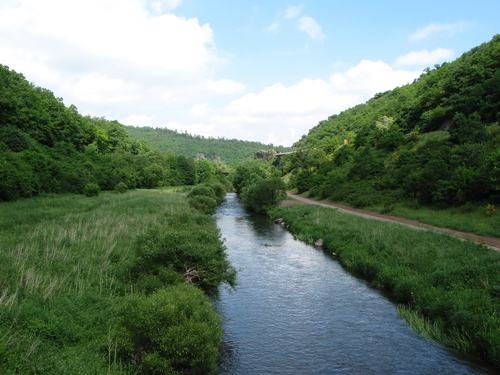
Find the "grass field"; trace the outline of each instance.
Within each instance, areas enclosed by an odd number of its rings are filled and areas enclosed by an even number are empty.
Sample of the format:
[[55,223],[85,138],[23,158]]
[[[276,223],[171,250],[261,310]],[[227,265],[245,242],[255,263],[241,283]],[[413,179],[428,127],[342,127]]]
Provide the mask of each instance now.
[[384,223],[348,215],[331,209],[307,205],[294,205],[272,209],[270,216],[283,218],[289,230],[299,238],[310,243],[323,238],[325,251],[335,253],[345,268],[368,281],[375,287],[383,291],[399,305],[400,314],[419,332],[457,351],[480,357],[496,366],[500,366],[500,253],[472,243],[458,240],[445,235],[414,230],[395,224]]
[[[215,291],[220,282],[234,282],[234,274],[226,259],[226,255],[213,219],[189,207],[183,194],[159,190],[136,190],[122,194],[106,193],[90,198],[77,195],[63,195],[39,197],[0,204],[0,374],[23,373],[77,374],[120,373],[212,372],[216,368],[221,331],[220,323],[207,296]],[[162,311],[157,305],[166,306]]]

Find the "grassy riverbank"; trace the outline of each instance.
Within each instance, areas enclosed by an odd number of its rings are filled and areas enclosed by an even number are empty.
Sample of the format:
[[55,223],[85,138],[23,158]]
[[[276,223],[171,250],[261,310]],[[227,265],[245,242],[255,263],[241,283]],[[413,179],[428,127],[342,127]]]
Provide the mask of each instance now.
[[[461,206],[453,207],[439,208],[419,205],[415,202],[403,201],[398,203],[386,205],[377,204],[360,207],[369,211],[377,212],[383,214],[397,216],[419,221],[423,223],[445,228],[454,229],[486,236],[500,237],[500,211],[493,205],[480,205],[472,203]],[[317,199],[304,192],[303,196],[312,199]],[[349,206],[349,202],[338,201],[332,202],[344,204]],[[298,194],[296,190],[292,190],[294,194]]]
[[408,204],[396,204],[389,206],[368,206],[366,209],[375,211],[380,213],[402,217],[420,221],[420,222],[446,228],[460,230],[487,236],[500,237],[500,212],[492,205],[485,205],[481,206],[472,204],[456,207],[440,208],[426,207],[422,206],[412,207]]
[[272,217],[283,217],[290,231],[309,243],[323,238],[325,251],[334,252],[344,267],[386,293],[400,306],[401,315],[419,332],[457,351],[481,357],[493,364],[500,365],[500,318],[498,314],[500,307],[499,291],[500,279],[500,254],[483,247],[435,233],[414,230],[394,224],[383,223],[343,214],[331,209],[304,205],[295,205],[287,207],[279,207],[271,210]]
[[136,190],[122,194],[106,193],[90,198],[77,195],[62,195],[41,197],[0,204],[0,374],[21,373],[81,374],[98,373],[210,373],[216,369],[221,332],[219,319],[208,298],[221,282],[233,282],[234,274],[229,264],[215,224],[211,217],[189,207],[184,194],[158,190]]

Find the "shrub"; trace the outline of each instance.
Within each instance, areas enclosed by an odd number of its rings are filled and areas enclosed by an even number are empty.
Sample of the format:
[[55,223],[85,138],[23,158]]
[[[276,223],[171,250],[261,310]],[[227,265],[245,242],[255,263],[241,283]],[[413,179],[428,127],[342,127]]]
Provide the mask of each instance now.
[[191,207],[192,207],[206,214],[212,214],[217,206],[217,201],[211,197],[205,196],[199,195],[201,196],[194,196],[189,198],[188,201]]
[[188,194],[189,198],[197,196],[203,196],[211,198],[215,200],[216,200],[216,195],[213,189],[210,187],[206,185],[196,185]]
[[125,193],[128,189],[127,185],[123,182],[119,182],[119,183],[115,185],[114,190],[119,193]]
[[227,282],[231,284],[234,282],[234,271],[231,267],[225,255],[225,249],[219,238],[219,234],[208,216],[192,212],[183,215],[174,215],[171,221],[162,225],[152,228],[138,238],[135,244],[136,252],[136,258],[132,267],[132,275],[138,279],[144,279],[146,275],[153,275],[155,280],[142,280],[149,286],[145,289],[156,289],[154,285],[167,285],[176,282],[173,272],[177,272],[180,278],[190,282],[208,292],[217,292],[218,285],[222,282]]
[[98,185],[95,183],[88,183],[84,186],[83,191],[83,193],[88,197],[96,196],[99,194],[100,190],[99,185]]
[[117,329],[117,348],[120,355],[126,362],[136,365],[139,373],[156,374],[174,373],[178,372],[196,374],[203,374],[212,373],[216,371],[220,343],[222,338],[222,330],[220,320],[209,299],[199,290],[191,286],[182,284],[159,290],[149,296],[135,296],[126,300],[118,311],[119,323]]
[[496,208],[494,204],[486,204],[484,211],[486,216],[494,216],[496,212]]
[[208,185],[214,192],[216,197],[216,199],[219,204],[223,202],[226,192],[226,190],[224,186],[220,183],[216,182],[213,182]]
[[271,207],[275,205],[286,197],[286,188],[284,182],[278,177],[272,177],[270,178],[262,179],[244,188],[241,196],[242,200],[246,207],[256,212],[264,212]]

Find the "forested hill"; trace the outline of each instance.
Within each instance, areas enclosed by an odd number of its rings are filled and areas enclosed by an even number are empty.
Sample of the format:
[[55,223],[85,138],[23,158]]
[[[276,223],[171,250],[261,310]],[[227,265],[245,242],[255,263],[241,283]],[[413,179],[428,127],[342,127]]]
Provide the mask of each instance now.
[[190,184],[195,182],[195,163],[193,159],[168,153],[150,152],[147,146],[131,138],[124,127],[115,121],[81,116],[73,105],[68,107],[50,91],[33,85],[20,74],[0,64],[0,201],[32,196],[41,193],[76,192],[95,192],[102,188],[108,190],[117,188],[154,187],[165,185]]
[[145,142],[150,145],[153,149],[160,151],[171,151],[179,155],[183,155],[187,157],[194,157],[201,156],[211,160],[221,160],[227,163],[232,163],[254,158],[256,152],[262,150],[269,150],[274,149],[278,151],[285,151],[287,148],[271,145],[267,145],[257,142],[245,141],[233,139],[217,138],[210,138],[182,133],[173,130],[162,128],[140,127],[126,127],[131,137]]
[[291,182],[300,192],[310,191],[312,195],[344,201],[357,206],[380,204],[389,205],[402,199],[427,204],[443,206],[461,204],[472,201],[490,203],[500,203],[500,36],[496,35],[492,40],[469,51],[453,62],[427,69],[420,78],[411,84],[377,95],[367,102],[335,115],[320,123],[293,146],[301,151],[288,159],[284,167],[286,173],[291,172]]

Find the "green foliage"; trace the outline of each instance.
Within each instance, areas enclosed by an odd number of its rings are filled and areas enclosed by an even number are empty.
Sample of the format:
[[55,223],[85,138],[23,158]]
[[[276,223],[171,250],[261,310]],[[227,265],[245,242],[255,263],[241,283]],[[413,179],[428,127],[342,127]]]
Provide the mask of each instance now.
[[298,152],[286,157],[284,173],[291,173],[290,183],[299,193],[308,191],[314,196],[339,200],[356,206],[389,205],[404,199],[416,200],[421,204],[439,207],[461,205],[468,202],[500,202],[500,141],[498,127],[500,108],[500,36],[496,35],[491,41],[471,50],[455,61],[427,71],[413,83],[375,96],[366,103],[359,105],[323,121],[293,146]]
[[115,185],[114,190],[119,193],[125,193],[128,189],[127,185],[123,182],[119,182],[119,183]]
[[[209,373],[217,362],[219,342],[222,333],[219,321],[210,302],[195,286],[212,294],[216,293],[218,282],[234,283],[234,273],[227,260],[225,250],[213,219],[190,208],[183,193],[174,193],[162,190],[135,190],[122,195],[104,192],[91,200],[80,195],[62,194],[0,203],[0,338],[0,373],[83,374],[102,374],[167,373],[171,370],[180,373]],[[151,342],[130,341],[136,333],[142,338],[150,338]]]
[[480,356],[496,365],[500,365],[500,327],[498,289],[500,282],[500,254],[484,247],[436,233],[417,231],[394,224],[389,224],[356,217],[330,209],[304,205],[271,209],[272,216],[283,218],[289,229],[301,239],[311,243],[320,238],[324,240],[325,251],[334,251],[342,265],[352,272],[368,281],[375,287],[382,290],[396,302],[414,313],[405,315],[416,328],[444,344],[460,352]]
[[146,275],[161,278],[169,277],[169,271],[174,271],[181,275],[189,282],[211,293],[217,293],[217,287],[222,282],[232,283],[234,279],[234,273],[225,257],[225,249],[220,240],[218,232],[210,217],[189,209],[186,213],[169,215],[165,222],[158,226],[153,227],[137,239],[136,246],[137,255],[131,270],[135,279],[140,279]]
[[204,196],[212,198],[215,200],[216,196],[214,190],[210,187],[206,185],[196,185],[188,194],[188,198],[194,197],[197,196]]
[[[234,139],[216,138],[209,138],[182,133],[163,128],[139,127],[125,127],[132,138],[145,142],[155,150],[173,152],[178,155],[182,155],[190,158],[199,157],[215,161],[220,160],[226,163],[232,164],[244,161],[249,159],[253,159],[255,153],[263,149],[272,149],[281,152],[289,150],[281,146],[267,145],[257,142],[243,141]],[[203,182],[206,180],[201,179],[196,182]]]
[[242,163],[241,163],[236,166],[233,178],[233,185],[235,189],[236,193],[240,194],[245,186],[247,186],[257,180],[271,176],[271,167],[267,164],[261,161],[252,160]]
[[286,198],[286,192],[285,185],[281,178],[277,177],[271,177],[269,178],[261,179],[245,187],[242,192],[241,197],[242,201],[246,207],[256,212],[263,213],[267,211],[270,208],[276,205],[282,200]]
[[277,204],[286,197],[286,188],[285,184],[279,175],[280,173],[278,169],[267,162],[263,161],[254,160],[241,163],[236,167],[233,178],[233,186],[247,208],[256,212],[263,213],[269,208]]
[[[67,107],[49,91],[32,85],[21,75],[0,65],[0,200],[9,200],[37,195],[41,193],[82,192],[87,183],[96,183],[104,190],[113,190],[121,181],[130,188],[153,188],[161,186],[186,185],[193,185],[197,179],[194,159],[181,155],[177,156],[169,152],[150,152],[144,144],[132,139],[122,125],[115,121],[81,116],[74,106]],[[213,162],[206,161],[205,166],[208,172],[198,177],[222,180],[221,167],[215,167]]]
[[98,185],[95,183],[88,183],[84,186],[83,191],[83,195],[84,193],[87,197],[91,197],[96,196],[99,194],[100,190],[99,185]]
[[132,297],[125,301],[119,312],[118,338],[116,348],[120,357],[127,362],[135,365],[140,373],[147,374],[203,374],[214,373],[217,368],[217,361],[222,335],[221,323],[209,300],[202,292],[191,286],[182,284],[159,290],[148,296],[140,295]]
[[189,198],[188,201],[191,207],[192,207],[206,214],[213,214],[217,206],[217,201],[213,198],[209,196],[199,195],[198,196],[194,196]]

